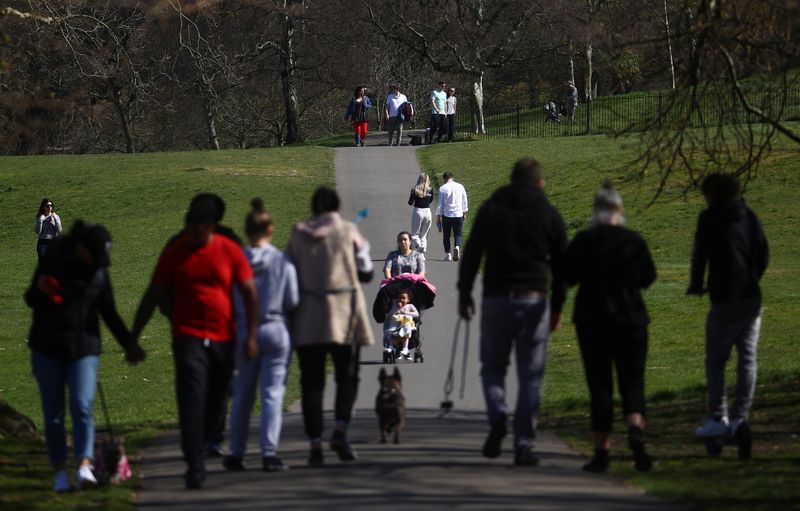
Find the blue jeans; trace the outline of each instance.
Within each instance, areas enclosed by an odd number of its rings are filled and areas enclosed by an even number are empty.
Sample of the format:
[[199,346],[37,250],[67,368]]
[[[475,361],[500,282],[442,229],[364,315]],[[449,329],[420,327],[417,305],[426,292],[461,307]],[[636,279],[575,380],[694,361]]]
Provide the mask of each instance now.
[[282,424],[283,404],[286,385],[286,377],[291,354],[291,345],[289,333],[284,320],[276,320],[260,325],[258,334],[259,352],[258,357],[247,361],[244,355],[244,344],[241,334],[236,347],[236,372],[234,380],[234,394],[230,420],[230,451],[233,456],[243,458],[246,448],[250,418],[255,398],[256,386],[260,388],[261,400],[260,443],[262,456],[275,456],[278,448]]
[[517,376],[519,388],[514,419],[514,441],[516,447],[533,447],[540,400],[540,391],[546,358],[549,336],[550,310],[546,298],[535,296],[520,298],[502,297],[484,297],[482,305],[480,355],[482,365],[481,374],[489,421],[493,422],[505,419],[508,413],[506,401],[505,378],[512,346],[515,350]]
[[99,358],[95,355],[90,355],[71,361],[50,357],[34,351],[31,358],[33,372],[39,386],[44,414],[45,435],[49,458],[52,465],[60,465],[65,463],[67,458],[67,447],[65,437],[65,383],[69,390],[69,403],[73,426],[74,455],[77,460],[93,458],[94,440],[93,400],[96,386]]
[[759,338],[761,319],[760,301],[756,298],[727,303],[712,304],[706,321],[706,374],[708,390],[709,410],[712,417],[718,418],[729,415],[725,387],[725,368],[733,346],[736,346],[738,358],[737,368],[736,397],[731,417],[747,420],[752,403],[756,385],[757,371],[757,346]]

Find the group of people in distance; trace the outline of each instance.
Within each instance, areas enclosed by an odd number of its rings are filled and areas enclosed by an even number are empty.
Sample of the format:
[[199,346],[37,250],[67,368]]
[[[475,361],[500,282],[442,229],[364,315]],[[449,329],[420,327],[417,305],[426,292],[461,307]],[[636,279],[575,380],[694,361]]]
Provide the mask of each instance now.
[[[431,113],[429,124],[426,134],[426,143],[437,143],[442,141],[443,136],[447,136],[448,141],[452,141],[454,137],[456,110],[457,106],[456,87],[451,87],[445,91],[447,84],[443,81],[439,81],[438,88],[432,91],[429,98]],[[383,116],[388,136],[389,146],[401,146],[404,123],[410,121],[416,113],[413,104],[406,95],[402,93],[400,84],[392,84],[390,92],[386,98]],[[369,111],[372,107],[372,102],[367,95],[367,90],[365,86],[356,86],[343,118],[352,124],[354,132],[354,142],[356,147],[363,147],[367,138]]]
[[[33,311],[29,340],[33,373],[40,389],[48,454],[55,473],[52,487],[58,492],[70,490],[65,435],[65,387],[69,388],[77,487],[88,488],[98,484],[92,470],[94,435],[93,406],[100,352],[99,318],[103,319],[131,364],[147,358],[138,340],[157,307],[170,319],[182,453],[187,466],[184,483],[189,490],[204,487],[206,446],[220,428],[234,368],[229,454],[222,459],[226,470],[243,471],[249,421],[257,391],[261,400],[260,445],[263,471],[286,470],[278,455],[286,373],[293,348],[299,360],[302,410],[311,466],[323,464],[323,399],[327,356],[333,361],[336,385],[335,426],[328,445],[343,462],[357,459],[347,435],[358,384],[360,349],[374,343],[360,283],[372,279],[371,247],[355,225],[339,215],[340,199],[334,190],[320,186],[311,197],[311,218],[294,225],[284,252],[272,245],[273,221],[260,199],[253,199],[243,226],[248,239],[244,249],[231,229],[221,225],[226,204],[216,194],[202,193],[192,199],[181,231],[164,246],[129,331],[116,309],[109,275],[111,235],[102,225],[76,221],[65,237],[51,200],[44,199],[36,215],[39,262],[24,298]],[[506,373],[513,348],[519,387],[513,422],[514,465],[529,466],[539,463],[533,451],[543,375],[550,332],[560,327],[568,286],[579,286],[573,317],[589,389],[594,456],[583,468],[597,473],[609,469],[613,410],[613,371],[615,366],[635,468],[646,472],[653,465],[644,443],[645,411],[644,381],[649,319],[640,291],[655,282],[656,269],[643,237],[626,227],[622,198],[612,184],[606,182],[594,197],[591,226],[568,241],[563,218],[544,194],[544,173],[537,160],[521,159],[513,167],[510,184],[497,190],[478,210],[469,240],[462,253],[460,235],[468,207],[465,190],[447,172],[437,200],[446,259],[460,260],[458,312],[467,321],[474,315],[473,283],[485,256],[480,345],[481,377],[491,428],[481,451],[488,458],[498,457],[507,432]],[[748,417],[755,391],[757,348],[761,319],[760,279],[768,263],[768,245],[758,218],[742,201],[738,181],[732,175],[714,174],[705,178],[701,188],[709,206],[699,216],[692,258],[688,295],[710,294],[711,306],[706,327],[706,371],[710,417],[695,433],[700,437],[734,437],[742,459],[750,458],[751,438]],[[432,192],[427,174],[421,174],[407,201],[414,209],[411,231],[398,234],[398,250],[385,259],[384,277],[406,272],[425,276],[424,256],[411,248],[427,247]],[[736,401],[729,415],[724,384],[725,366],[733,345],[738,351]],[[390,314],[415,318],[410,294],[401,292]],[[397,332],[410,325],[408,319],[397,317]],[[452,253],[448,230],[457,233]]]
[[[656,270],[644,239],[626,226],[622,198],[609,182],[595,194],[590,228],[580,232],[568,243],[564,221],[544,195],[544,173],[536,160],[524,159],[514,164],[509,185],[496,191],[478,210],[459,270],[459,314],[467,320],[475,313],[471,286],[485,254],[480,349],[481,375],[491,428],[483,447],[485,457],[498,457],[507,431],[507,408],[504,381],[512,347],[515,353],[519,390],[513,424],[516,465],[537,465],[533,447],[549,333],[560,327],[567,286],[579,285],[573,317],[589,390],[594,455],[583,469],[599,473],[609,469],[613,410],[613,371],[615,366],[628,433],[628,441],[637,470],[649,471],[653,462],[644,444],[645,412],[644,376],[648,345],[647,325],[650,321],[640,292],[656,279]],[[768,245],[761,225],[755,214],[744,204],[736,177],[726,174],[712,174],[704,179],[701,189],[709,207],[700,214],[695,240],[688,295],[710,294],[711,306],[706,327],[706,372],[710,418],[694,433],[699,437],[734,437],[741,460],[750,458],[752,441],[748,420],[756,382],[756,353],[761,321],[761,296],[759,283],[768,263]],[[725,366],[733,345],[738,351],[736,401],[729,416],[724,383]],[[551,273],[551,294],[547,300],[548,265]]]

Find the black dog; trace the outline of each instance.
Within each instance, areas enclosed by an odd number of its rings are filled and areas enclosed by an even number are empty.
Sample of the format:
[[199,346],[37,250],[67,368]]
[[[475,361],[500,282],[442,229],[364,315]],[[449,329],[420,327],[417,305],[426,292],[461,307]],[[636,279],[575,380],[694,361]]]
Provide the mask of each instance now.
[[415,146],[422,145],[422,137],[419,135],[409,135],[410,139],[410,145]]
[[405,416],[405,399],[402,392],[401,376],[398,369],[395,367],[394,372],[391,376],[387,375],[386,371],[382,368],[379,374],[380,389],[376,397],[376,404],[375,408],[381,433],[381,443],[386,443],[388,434],[394,429],[394,443],[399,445],[399,440],[400,432],[404,430]]

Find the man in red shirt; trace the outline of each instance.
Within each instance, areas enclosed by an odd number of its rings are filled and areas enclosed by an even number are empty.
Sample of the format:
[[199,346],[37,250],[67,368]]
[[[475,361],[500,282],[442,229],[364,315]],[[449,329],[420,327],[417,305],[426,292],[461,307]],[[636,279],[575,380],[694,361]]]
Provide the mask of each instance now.
[[213,200],[193,200],[185,219],[186,228],[182,236],[162,252],[152,278],[152,292],[146,293],[138,307],[131,336],[137,340],[160,300],[167,292],[172,294],[171,320],[177,396],[182,449],[187,466],[186,485],[188,489],[202,488],[205,478],[204,454],[207,440],[214,432],[222,413],[234,363],[234,327],[231,298],[233,283],[237,284],[244,299],[249,327],[247,342],[249,352],[254,352],[257,345],[257,295],[251,268],[240,246],[224,236],[215,234],[216,208]]

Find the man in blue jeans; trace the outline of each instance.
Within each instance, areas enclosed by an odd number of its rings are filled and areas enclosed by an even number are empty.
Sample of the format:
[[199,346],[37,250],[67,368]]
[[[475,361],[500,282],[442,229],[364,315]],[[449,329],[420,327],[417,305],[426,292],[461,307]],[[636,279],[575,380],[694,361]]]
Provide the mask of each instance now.
[[[740,459],[750,459],[752,441],[748,418],[755,390],[757,370],[757,350],[762,314],[759,282],[768,264],[768,245],[760,222],[754,212],[747,207],[740,197],[739,183],[734,176],[726,174],[711,174],[703,181],[701,188],[709,207],[699,215],[692,259],[690,283],[687,294],[700,296],[709,292],[711,305],[706,324],[706,375],[708,390],[708,405],[710,416],[704,425],[695,430],[698,437],[734,437],[737,442]],[[736,398],[729,421],[725,387],[725,366],[734,345],[738,352]],[[706,264],[709,272],[707,286],[703,286]]]
[[[475,310],[471,294],[474,279],[484,253],[486,257],[484,270],[480,349],[481,375],[491,429],[483,447],[483,455],[493,459],[500,455],[502,441],[505,436],[508,411],[506,401],[505,378],[512,347],[515,353],[519,388],[514,419],[515,466],[535,466],[539,462],[532,452],[540,400],[540,388],[545,364],[549,333],[560,326],[566,291],[560,270],[567,243],[565,225],[557,209],[549,203],[542,190],[544,181],[542,169],[535,159],[522,159],[515,164],[511,176],[511,184],[501,188],[479,209],[459,270],[459,315],[468,321]],[[552,289],[549,303],[546,297],[548,282],[548,273],[552,273]]]

